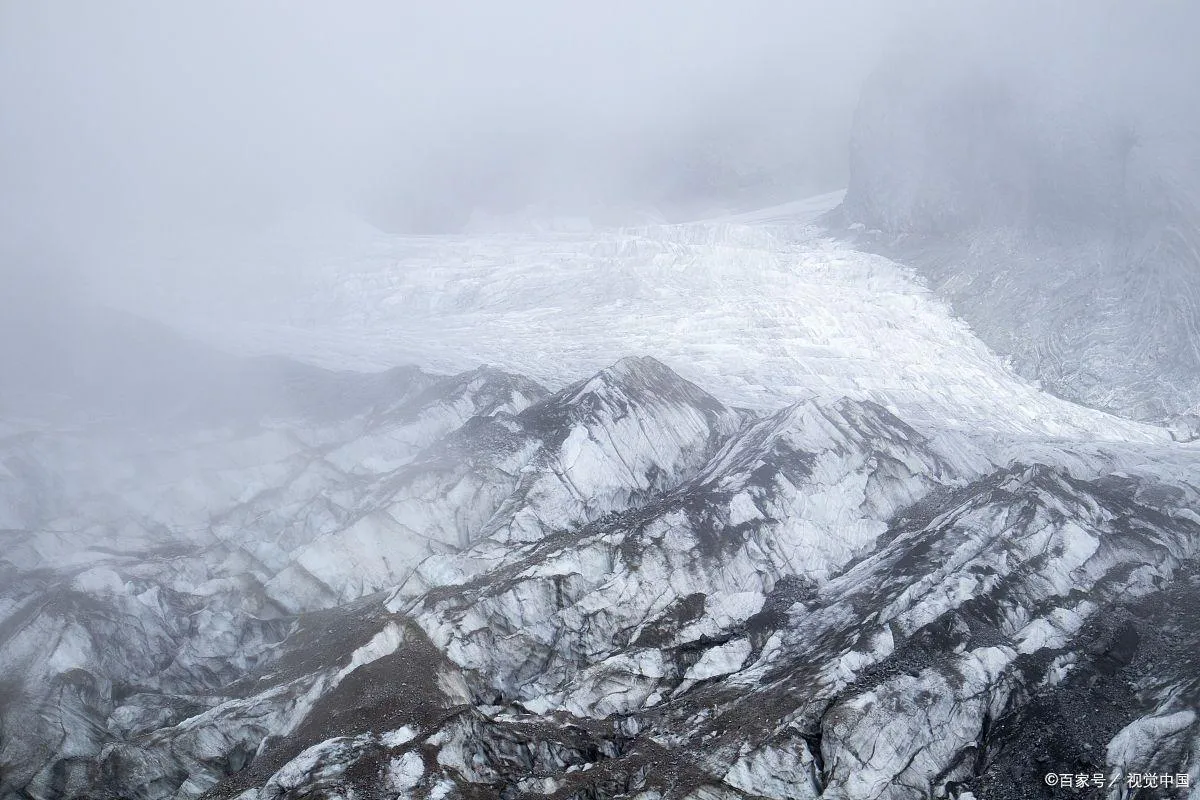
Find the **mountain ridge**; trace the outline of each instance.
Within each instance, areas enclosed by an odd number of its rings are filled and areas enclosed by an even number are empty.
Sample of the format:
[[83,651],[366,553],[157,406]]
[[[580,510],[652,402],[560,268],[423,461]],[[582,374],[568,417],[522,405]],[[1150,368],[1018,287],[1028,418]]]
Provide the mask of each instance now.
[[[156,509],[139,541],[108,550],[104,536],[125,537],[131,518],[100,495],[71,513],[92,521],[91,549],[46,569],[76,539],[60,532],[87,465],[42,515],[26,516],[3,562],[11,578],[0,599],[0,659],[11,678],[0,706],[4,791],[43,797],[210,797],[281,800],[387,790],[399,796],[716,797],[904,797],[902,786],[994,786],[999,768],[1032,769],[1011,749],[1025,729],[1000,727],[994,750],[977,751],[918,723],[913,698],[934,692],[949,725],[984,725],[1041,710],[1029,670],[1053,654],[1049,676],[1100,663],[1077,634],[1139,598],[1189,596],[1184,579],[1200,539],[1186,445],[1132,445],[1127,455],[1046,439],[1033,465],[982,462],[952,436],[930,437],[872,400],[810,398],[767,413],[730,409],[656,359],[631,358],[551,395],[525,379],[486,369],[423,380],[386,402],[352,403],[349,417],[320,402],[305,417],[264,415],[258,431],[179,440],[192,460],[160,472],[171,484],[208,459],[254,479],[268,494],[224,494],[235,513],[206,516],[223,483],[194,484],[175,501],[136,501],[133,508]],[[1121,716],[1104,723],[1120,761],[1093,767],[1132,769],[1143,756],[1119,743],[1178,706],[1127,687]],[[105,452],[85,429],[8,442],[51,470],[66,453]],[[1166,662],[1116,656],[1186,693],[1187,679]],[[1180,769],[1192,751],[1173,733],[1153,757]],[[886,689],[901,710],[884,725],[868,709]],[[905,732],[867,754],[864,735],[903,723]],[[127,450],[144,464],[178,456],[161,441],[148,451]],[[972,686],[995,697],[987,712],[962,693]],[[112,496],[129,498],[118,470],[108,467]]]

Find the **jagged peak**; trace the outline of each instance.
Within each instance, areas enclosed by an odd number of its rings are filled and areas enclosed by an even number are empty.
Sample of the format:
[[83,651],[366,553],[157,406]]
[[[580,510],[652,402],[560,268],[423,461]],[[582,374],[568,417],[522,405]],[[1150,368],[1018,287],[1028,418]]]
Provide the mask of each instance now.
[[1068,469],[1038,462],[1032,463],[1015,462],[963,487],[964,494],[946,516],[951,520],[995,505],[1010,506],[1016,502],[1027,502],[1056,509],[1066,517],[1084,520],[1094,518],[1112,499],[1098,483],[1074,477]]
[[535,399],[539,399],[548,395],[549,391],[543,386],[527,376],[485,364],[468,371],[451,376],[447,380],[454,385],[481,387],[488,386],[499,388],[506,388],[523,393]]
[[1064,467],[1037,463],[1029,464],[1015,463],[1008,468],[1007,475],[999,487],[1013,493],[1033,493],[1044,496],[1062,499],[1078,500],[1094,494],[1096,487],[1072,476],[1069,470]]
[[623,358],[591,377],[571,385],[546,400],[547,405],[568,408],[592,409],[598,406],[619,406],[671,403],[693,407],[710,414],[733,417],[737,414],[700,387],[681,376],[662,362],[650,356],[633,356]]
[[673,389],[687,386],[698,391],[703,391],[688,382],[660,361],[650,356],[629,356],[621,359],[590,378],[576,385],[578,388],[577,395],[607,387],[632,390],[659,389]]
[[599,375],[608,376],[618,380],[632,381],[652,379],[663,380],[683,380],[680,376],[659,360],[651,356],[626,356],[601,371]]
[[767,424],[777,432],[801,433],[814,447],[826,447],[852,440],[857,441],[881,438],[915,443],[924,442],[924,437],[913,428],[886,408],[873,401],[842,397],[834,400],[811,398],[801,400],[784,407],[767,418]]
[[951,478],[957,472],[930,443],[925,437],[885,408],[875,402],[842,397],[838,399],[809,398],[792,403],[768,415],[752,421],[731,437],[706,471],[707,479],[732,473],[756,469],[766,460],[781,463],[809,463],[811,458],[822,453],[859,453],[865,459],[885,452],[902,459],[916,458],[931,475],[943,480]]

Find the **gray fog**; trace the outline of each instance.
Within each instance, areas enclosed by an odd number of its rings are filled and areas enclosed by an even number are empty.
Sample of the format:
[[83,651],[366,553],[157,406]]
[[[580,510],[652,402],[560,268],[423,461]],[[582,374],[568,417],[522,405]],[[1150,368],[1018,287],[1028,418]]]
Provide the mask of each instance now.
[[679,173],[715,160],[746,171],[784,168],[796,191],[843,185],[847,129],[861,82],[889,51],[963,44],[994,48],[993,57],[1032,56],[1038,64],[1095,75],[1122,60],[1177,58],[1182,48],[1161,46],[1161,36],[1186,35],[1186,26],[1162,24],[1186,10],[1187,3],[1140,3],[770,2],[556,3],[534,0],[511,3],[74,3],[5,1],[0,20],[0,165],[5,229],[37,239],[122,234],[229,222],[252,223],[293,203],[347,204],[385,224],[446,226],[467,206],[535,201],[574,204],[655,200],[705,188]]
[[569,3],[523,0],[511,3],[125,2],[4,2],[0,3],[0,244],[9,298],[35,290],[56,293],[116,275],[132,260],[170,271],[168,255],[202,250],[295,213],[350,212],[386,230],[419,232],[457,231],[474,211],[504,212],[527,206],[620,221],[624,209],[654,207],[679,217],[720,207],[791,198],[846,186],[849,133],[860,89],[871,74],[915,57],[944,56],[947,73],[978,63],[1045,97],[1040,107],[1064,114],[1098,105],[1133,118],[1165,118],[1169,129],[1199,74],[1189,41],[1196,29],[1193,3],[1075,2],[752,2]]
[[901,15],[879,3],[855,3],[830,13],[816,3],[557,3],[522,0],[512,4],[458,3],[5,3],[0,35],[5,226],[33,236],[123,233],[217,222],[257,222],[284,206],[347,204],[390,225],[445,225],[462,207],[538,200],[565,204],[651,199],[647,176],[679,181],[677,161],[701,158],[705,151],[793,165],[802,184],[838,184],[848,118],[859,82],[888,38],[926,10],[916,5]]

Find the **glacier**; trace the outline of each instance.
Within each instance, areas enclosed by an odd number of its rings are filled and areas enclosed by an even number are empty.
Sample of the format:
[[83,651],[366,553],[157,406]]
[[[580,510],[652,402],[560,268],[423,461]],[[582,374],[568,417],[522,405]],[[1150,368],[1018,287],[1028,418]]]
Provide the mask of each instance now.
[[[1080,405],[1045,391],[988,348],[914,270],[830,234],[819,221],[844,199],[840,193],[716,219],[618,229],[575,226],[423,237],[391,235],[360,224],[277,231],[185,287],[176,273],[124,314],[96,312],[78,360],[94,369],[40,386],[38,397],[0,389],[0,797],[288,800],[389,797],[755,800],[1039,797],[1046,771],[1185,774],[1200,786],[1196,603],[1200,601],[1198,443],[1177,440],[1166,427]],[[122,394],[105,404],[89,382],[117,362],[147,407],[125,414]],[[179,299],[183,293],[221,313],[190,318]]]
[[[537,230],[477,235],[409,236],[387,234],[364,225],[330,225],[330,231],[281,229],[205,270],[202,284],[165,283],[157,295],[147,290],[140,313],[156,315],[202,340],[241,354],[285,355],[322,366],[374,370],[413,364],[438,372],[457,372],[488,364],[558,388],[632,354],[654,356],[732,405],[768,410],[808,397],[870,399],[911,420],[931,420],[940,428],[1110,441],[1151,440],[1167,435],[1161,430],[1057,400],[989,350],[912,269],[830,238],[819,221],[845,197],[837,192],[803,201],[696,223],[582,231]],[[271,286],[253,291],[244,282],[252,275]],[[199,303],[208,309],[202,319],[187,312]]]

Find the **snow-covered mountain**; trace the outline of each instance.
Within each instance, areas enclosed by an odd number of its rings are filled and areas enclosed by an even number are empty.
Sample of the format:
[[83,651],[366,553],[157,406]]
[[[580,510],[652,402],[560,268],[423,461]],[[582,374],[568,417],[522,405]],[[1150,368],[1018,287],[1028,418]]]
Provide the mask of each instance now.
[[[1195,608],[1200,593],[1197,449],[1156,426],[1117,417],[1045,393],[1013,372],[904,267],[825,237],[811,222],[841,196],[694,224],[455,237],[398,237],[356,228],[347,250],[290,251],[272,296],[242,290],[220,321],[185,319],[166,294],[146,301],[194,336],[250,351],[232,356],[125,316],[81,319],[86,336],[60,343],[65,362],[89,367],[24,376],[22,392],[0,389],[0,576],[0,798],[288,798],[615,798],[707,800],[1044,796],[1046,773],[1200,775]],[[1127,798],[1120,781],[1096,796]]]

